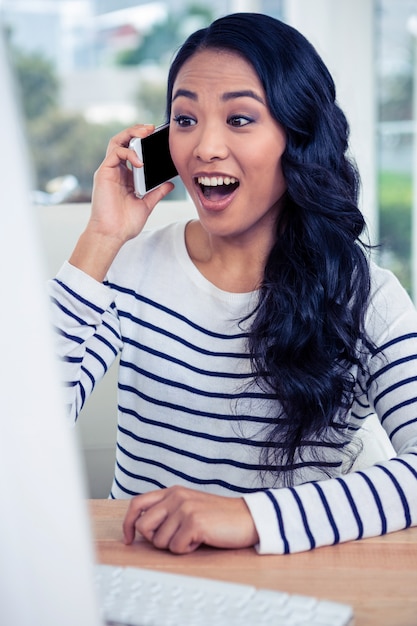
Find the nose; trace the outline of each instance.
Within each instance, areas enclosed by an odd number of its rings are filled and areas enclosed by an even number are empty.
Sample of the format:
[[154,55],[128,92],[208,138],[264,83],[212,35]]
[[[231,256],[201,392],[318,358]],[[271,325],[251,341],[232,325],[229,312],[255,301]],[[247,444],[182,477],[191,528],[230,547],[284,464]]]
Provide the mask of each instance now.
[[225,159],[228,154],[228,148],[225,139],[224,133],[214,123],[200,128],[196,138],[196,144],[193,153],[194,157],[201,161],[208,162]]

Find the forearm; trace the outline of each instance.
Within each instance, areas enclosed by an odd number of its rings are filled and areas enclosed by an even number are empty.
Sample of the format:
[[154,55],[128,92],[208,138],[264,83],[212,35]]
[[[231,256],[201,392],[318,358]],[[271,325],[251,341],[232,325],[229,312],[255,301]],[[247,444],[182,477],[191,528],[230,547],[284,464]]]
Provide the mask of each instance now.
[[133,136],[144,137],[153,130],[153,126],[138,125],[119,133],[110,141],[105,159],[95,173],[91,207],[91,217],[69,260],[70,263],[96,280],[102,282],[118,252],[127,241],[136,237],[142,230],[155,205],[167,195],[174,187],[172,183],[166,183],[151,191],[142,199],[138,199],[134,194],[132,174],[126,166],[127,160],[136,167],[143,166],[134,151],[126,147]]
[[116,357],[121,345],[117,316],[111,312],[111,303],[114,297],[110,289],[66,262],[55,279],[49,282],[49,292],[51,300],[51,317],[55,331],[56,355],[61,364],[61,375],[64,385],[64,395],[69,414],[75,419],[98,380],[102,377]]
[[93,232],[87,228],[81,235],[71,256],[69,259],[69,263],[94,279],[99,282],[103,281],[114,259],[122,246],[122,243],[119,238]]
[[375,536],[402,529],[417,523],[417,449],[410,449],[409,453],[398,458],[381,463],[362,472],[354,472],[339,478],[303,484],[293,488],[274,489],[245,496],[246,502],[252,514],[260,539],[257,549],[262,554],[281,554],[304,551],[317,547]]

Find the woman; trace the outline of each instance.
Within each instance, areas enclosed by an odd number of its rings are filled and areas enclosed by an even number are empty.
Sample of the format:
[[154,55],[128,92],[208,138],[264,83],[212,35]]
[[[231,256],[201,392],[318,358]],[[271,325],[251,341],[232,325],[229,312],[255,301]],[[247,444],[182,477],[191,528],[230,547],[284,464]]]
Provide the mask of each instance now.
[[[178,553],[190,552],[203,543],[224,548],[255,546],[260,553],[287,553],[392,531],[417,523],[417,444],[416,393],[417,313],[394,276],[370,263],[360,239],[365,224],[357,205],[358,174],[346,155],[349,128],[336,102],[333,80],[315,50],[296,30],[270,17],[249,13],[227,16],[190,36],[173,60],[168,79],[168,113],[171,156],[197,210],[198,219],[152,232],[143,231],[148,215],[173,186],[168,182],[139,200],[134,195],[127,160],[137,167],[142,165],[128,144],[133,136],[144,137],[154,129],[140,124],[112,138],[104,161],[96,173],[90,220],[71,257],[51,284],[59,338],[59,349],[67,375],[68,401],[74,420],[97,381],[121,351],[119,382],[119,418],[116,466],[111,498],[132,498],[124,524],[125,542],[132,543],[136,530],[157,546]],[[359,432],[366,418],[376,411],[399,456],[353,472],[360,450]]]

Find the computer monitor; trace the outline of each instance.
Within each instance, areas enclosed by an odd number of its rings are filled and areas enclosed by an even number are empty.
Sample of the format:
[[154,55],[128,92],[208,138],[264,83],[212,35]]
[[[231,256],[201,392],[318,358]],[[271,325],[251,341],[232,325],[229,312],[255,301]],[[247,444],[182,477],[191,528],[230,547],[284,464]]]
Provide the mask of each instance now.
[[94,589],[93,572],[94,554],[86,506],[84,480],[74,433],[66,422],[57,373],[59,366],[54,357],[46,296],[43,256],[38,235],[36,208],[30,204],[31,175],[19,103],[2,33],[0,37],[0,72],[2,87],[0,106],[0,231],[1,302],[0,307],[1,348],[0,385],[0,463],[1,489],[0,540],[0,623],[10,626],[98,626],[101,622]]

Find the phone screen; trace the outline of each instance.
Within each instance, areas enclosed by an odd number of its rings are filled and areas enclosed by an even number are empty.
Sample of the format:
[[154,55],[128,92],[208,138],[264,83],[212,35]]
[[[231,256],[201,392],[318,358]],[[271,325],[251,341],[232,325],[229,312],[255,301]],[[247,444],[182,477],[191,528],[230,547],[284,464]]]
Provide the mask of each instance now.
[[141,140],[144,169],[144,174],[146,189],[151,189],[176,176],[177,172],[169,151],[169,126],[167,125]]

